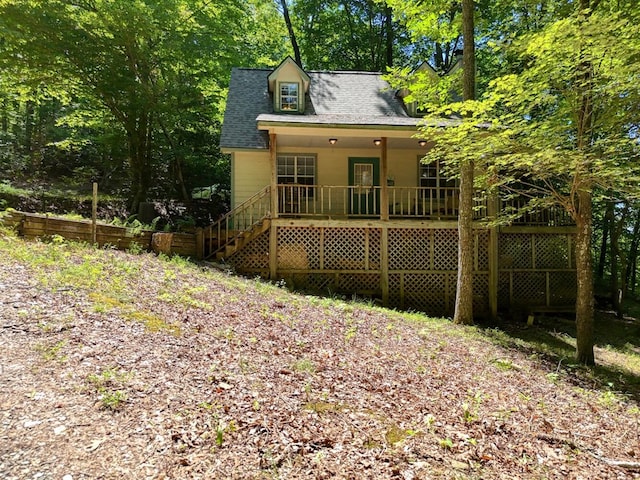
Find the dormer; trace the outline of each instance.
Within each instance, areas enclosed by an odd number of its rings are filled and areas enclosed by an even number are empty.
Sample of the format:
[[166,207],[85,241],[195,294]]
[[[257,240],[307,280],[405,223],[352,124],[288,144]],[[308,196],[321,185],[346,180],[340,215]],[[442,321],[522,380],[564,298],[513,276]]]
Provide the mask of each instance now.
[[[404,101],[407,112],[410,116],[415,117],[419,117],[423,116],[423,112],[418,107],[416,101],[410,102],[406,102],[405,98],[411,94],[410,88],[403,88],[397,92],[398,97],[399,97]],[[413,75],[427,75],[434,80],[438,78],[438,74],[434,68],[427,62],[423,62],[414,70]]]
[[308,90],[310,82],[310,77],[291,57],[287,57],[268,77],[268,87],[273,97],[273,107],[275,112],[288,113],[304,113],[305,107],[305,95]]

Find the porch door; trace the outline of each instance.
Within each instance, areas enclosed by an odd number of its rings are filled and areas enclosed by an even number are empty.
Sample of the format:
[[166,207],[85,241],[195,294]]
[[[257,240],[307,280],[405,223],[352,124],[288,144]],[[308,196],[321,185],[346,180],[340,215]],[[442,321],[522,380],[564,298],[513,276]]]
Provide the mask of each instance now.
[[349,213],[355,215],[380,215],[380,197],[379,188],[374,188],[380,186],[380,171],[378,158],[371,158],[349,157]]

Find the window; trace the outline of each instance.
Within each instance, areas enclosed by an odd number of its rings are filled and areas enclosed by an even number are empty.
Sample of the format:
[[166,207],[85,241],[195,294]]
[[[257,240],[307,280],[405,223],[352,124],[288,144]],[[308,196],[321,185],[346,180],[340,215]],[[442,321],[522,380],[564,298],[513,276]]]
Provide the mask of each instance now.
[[[309,155],[280,155],[277,159],[277,164],[278,184],[314,185],[315,181],[316,165],[315,156]],[[312,195],[312,189],[306,189]]]
[[298,111],[299,107],[299,87],[297,83],[280,83],[280,111]]
[[435,161],[431,163],[426,164],[421,161],[422,157],[419,157],[419,186],[429,189],[424,194],[432,198],[443,198],[447,196],[457,195],[458,184],[457,180],[448,179],[442,175],[441,166],[439,161]]

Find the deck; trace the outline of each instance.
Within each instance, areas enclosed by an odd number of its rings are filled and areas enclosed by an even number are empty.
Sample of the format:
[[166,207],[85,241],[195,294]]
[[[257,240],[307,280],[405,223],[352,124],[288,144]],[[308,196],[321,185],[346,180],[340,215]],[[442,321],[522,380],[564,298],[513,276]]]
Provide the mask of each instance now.
[[[238,207],[205,233],[204,241],[218,257],[227,260],[241,273],[273,279],[284,279],[294,288],[313,292],[353,294],[377,298],[384,305],[417,310],[436,315],[452,315],[455,302],[458,248],[456,189],[428,189],[416,187],[387,187],[388,202],[381,202],[378,187],[373,187],[363,192],[362,187],[307,185],[279,185],[277,199],[272,198],[268,187]],[[575,229],[560,210],[532,212],[511,225],[499,227],[486,221],[488,211],[497,211],[498,201],[492,206],[480,198],[476,203],[474,226],[474,311],[480,315],[496,317],[499,310],[565,309],[575,302],[575,264],[573,250]],[[502,209],[518,207],[511,201],[499,203]],[[388,211],[381,211],[381,204],[388,205]]]

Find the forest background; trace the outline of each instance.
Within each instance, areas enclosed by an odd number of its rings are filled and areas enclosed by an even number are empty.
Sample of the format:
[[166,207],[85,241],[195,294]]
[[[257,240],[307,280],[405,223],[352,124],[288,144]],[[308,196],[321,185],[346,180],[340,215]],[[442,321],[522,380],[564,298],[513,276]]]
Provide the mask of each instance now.
[[[422,82],[409,74],[426,61],[438,74],[449,71],[462,47],[461,3],[447,0],[391,1],[357,0],[0,0],[0,188],[5,194],[4,206],[11,206],[11,193],[22,189],[28,197],[40,199],[58,188],[66,199],[90,191],[92,181],[98,182],[103,198],[113,198],[113,214],[124,217],[137,213],[141,203],[152,200],[183,206],[196,218],[191,195],[198,187],[215,187],[214,201],[205,207],[210,218],[223,211],[230,180],[229,159],[219,151],[218,142],[231,68],[235,66],[272,68],[290,54],[307,70],[387,71],[396,83],[413,82],[412,93],[426,112],[450,103],[452,77],[438,82]],[[502,145],[490,144],[494,152],[529,158],[515,167],[530,167],[530,177],[552,187],[547,193],[561,193],[567,174],[561,167],[572,162],[577,129],[570,110],[580,111],[580,101],[588,98],[594,113],[589,118],[588,171],[603,180],[627,180],[588,183],[588,191],[593,193],[593,254],[598,294],[613,299],[621,312],[618,292],[636,294],[640,237],[640,205],[627,187],[637,185],[633,165],[638,163],[639,71],[640,53],[640,6],[632,0],[479,0],[475,2],[476,92],[475,120],[525,119],[530,132],[520,129],[521,135],[537,131],[536,146],[516,153],[506,145],[515,139],[499,135]],[[486,190],[489,176],[475,179]],[[38,199],[34,206],[48,207]],[[584,75],[576,82],[576,70]]]

